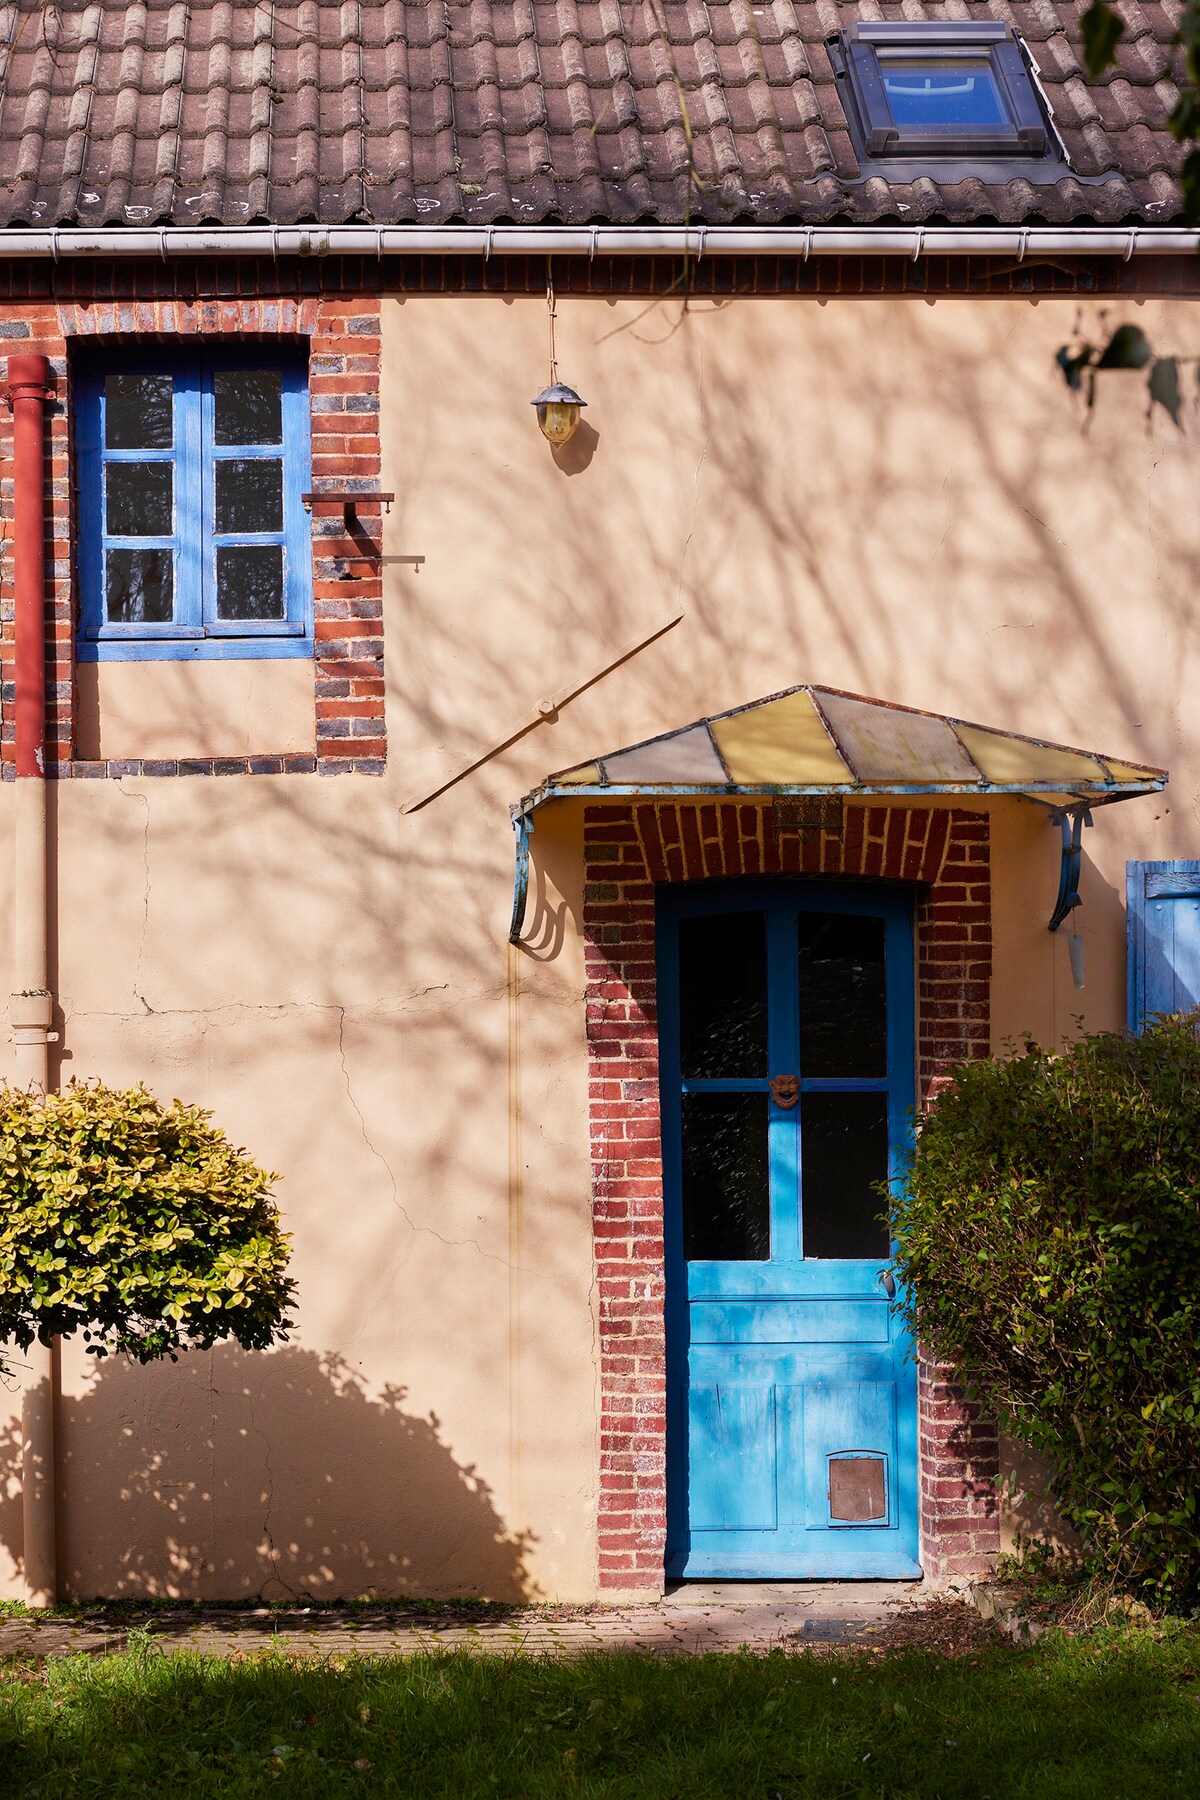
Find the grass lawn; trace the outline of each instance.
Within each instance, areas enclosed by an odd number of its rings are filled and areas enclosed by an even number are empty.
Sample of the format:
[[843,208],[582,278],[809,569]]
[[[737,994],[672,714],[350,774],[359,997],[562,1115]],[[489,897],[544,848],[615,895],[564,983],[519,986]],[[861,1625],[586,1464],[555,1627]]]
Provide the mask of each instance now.
[[1047,1638],[1028,1651],[997,1646],[963,1658],[912,1650],[877,1655],[852,1651],[659,1659],[620,1653],[567,1662],[450,1653],[412,1658],[295,1658],[268,1651],[234,1661],[182,1653],[166,1656],[142,1643],[128,1654],[14,1665],[0,1671],[0,1793],[4,1800],[81,1796],[134,1800],[143,1795],[308,1797],[345,1794],[473,1797],[611,1796],[616,1800],[833,1800],[839,1796],[969,1797],[973,1800],[1139,1800],[1200,1794],[1200,1631],[1186,1626],[1174,1631],[1101,1631],[1086,1639]]

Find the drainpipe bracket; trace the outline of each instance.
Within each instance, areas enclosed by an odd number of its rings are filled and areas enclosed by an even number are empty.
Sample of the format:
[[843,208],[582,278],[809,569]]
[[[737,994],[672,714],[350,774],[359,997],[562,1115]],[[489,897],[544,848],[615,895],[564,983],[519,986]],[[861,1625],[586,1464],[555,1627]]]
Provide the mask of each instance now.
[[45,989],[13,993],[10,998],[10,1021],[14,1043],[37,1043],[54,1040],[57,1035],[49,1032],[53,1016],[53,995]]
[[44,402],[53,402],[57,395],[57,379],[46,358],[41,354],[11,353],[8,360],[8,380],[3,390],[9,412],[12,413],[14,400],[18,395],[35,397]]

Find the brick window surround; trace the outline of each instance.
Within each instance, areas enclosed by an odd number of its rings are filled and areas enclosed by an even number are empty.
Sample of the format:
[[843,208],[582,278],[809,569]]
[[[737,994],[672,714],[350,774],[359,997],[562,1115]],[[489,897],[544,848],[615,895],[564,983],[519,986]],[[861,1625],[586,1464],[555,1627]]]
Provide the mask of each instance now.
[[[274,293],[221,298],[37,299],[0,306],[0,348],[46,354],[55,376],[55,397],[47,408],[47,774],[63,778],[305,773],[380,775],[385,767],[381,530],[379,421],[380,303],[377,295]],[[315,509],[312,518],[314,623],[314,752],[277,754],[268,742],[249,757],[84,761],[75,756],[75,638],[77,627],[77,576],[71,551],[77,539],[71,447],[72,411],[71,354],[76,347],[104,339],[119,347],[179,345],[182,355],[201,339],[209,344],[307,345],[313,490],[349,490],[358,495],[356,524],[348,531],[340,508]],[[13,611],[9,571],[5,570],[0,628],[0,666],[4,717],[0,767],[5,778],[13,776]],[[7,538],[12,513],[12,416],[4,406],[0,410],[0,509]]]
[[[958,808],[864,805],[847,807],[844,834],[774,835],[768,805],[733,801],[700,803],[650,801],[587,806],[584,816],[584,928],[594,1235],[600,1310],[601,1418],[598,1584],[607,1592],[662,1592],[666,1528],[666,1403],[663,1206],[656,1004],[655,887],[666,882],[777,874],[876,879],[912,884],[915,900],[917,1089],[922,1104],[935,1094],[949,1064],[989,1051],[989,999],[992,943],[988,816]],[[985,1574],[999,1550],[997,1433],[955,1387],[953,1374],[921,1358],[918,1371],[919,1487],[922,1564],[929,1580]]]

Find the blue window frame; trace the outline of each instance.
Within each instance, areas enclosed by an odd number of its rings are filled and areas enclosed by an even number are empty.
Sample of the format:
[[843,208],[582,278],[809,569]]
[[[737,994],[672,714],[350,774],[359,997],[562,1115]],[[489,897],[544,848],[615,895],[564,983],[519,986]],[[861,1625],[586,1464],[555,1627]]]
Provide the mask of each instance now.
[[310,656],[312,652],[311,538],[301,496],[311,485],[309,410],[304,361],[265,349],[201,360],[151,351],[80,370],[76,417],[81,615],[78,654],[81,660]]

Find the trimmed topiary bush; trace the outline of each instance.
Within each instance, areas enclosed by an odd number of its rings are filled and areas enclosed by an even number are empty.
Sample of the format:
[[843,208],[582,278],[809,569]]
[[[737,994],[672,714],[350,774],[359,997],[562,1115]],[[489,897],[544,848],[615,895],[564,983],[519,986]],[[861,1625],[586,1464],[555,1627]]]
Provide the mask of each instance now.
[[73,1081],[65,1092],[46,1096],[0,1086],[0,1337],[25,1349],[34,1341],[80,1332],[95,1356],[121,1350],[144,1362],[232,1337],[245,1348],[262,1348],[287,1336],[294,1282],[285,1275],[289,1244],[269,1192],[274,1178],[230,1142],[202,1108],[161,1103],[142,1086],[121,1090]]
[[1180,1603],[1200,1598],[1200,1019],[1189,1015],[1158,1020],[1140,1036],[1093,1034],[1051,1056],[1029,1040],[1022,1055],[959,1065],[949,1088],[922,1121],[914,1161],[892,1216],[909,1325],[936,1356],[953,1364],[993,1418],[1047,1461],[1057,1505],[1096,1561],[1134,1584],[1151,1586]]

